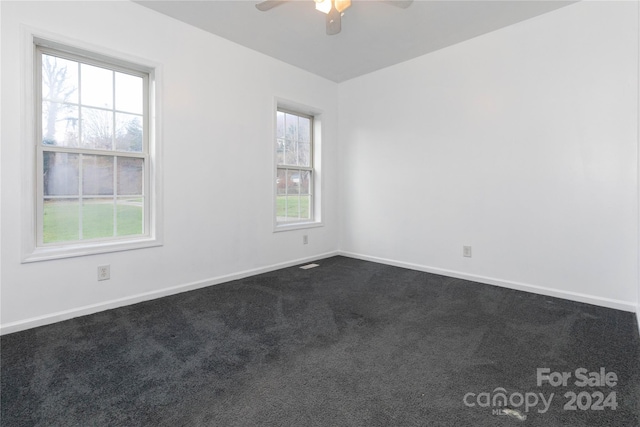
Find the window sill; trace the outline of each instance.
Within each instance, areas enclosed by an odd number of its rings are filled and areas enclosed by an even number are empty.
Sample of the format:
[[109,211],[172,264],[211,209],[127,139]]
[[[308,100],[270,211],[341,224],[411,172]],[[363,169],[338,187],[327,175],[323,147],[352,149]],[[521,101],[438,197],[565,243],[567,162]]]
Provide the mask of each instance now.
[[274,228],[274,232],[279,232],[296,230],[313,228],[322,227],[324,224],[321,222],[297,222],[299,223],[283,224],[276,224]]
[[143,237],[136,239],[129,239],[125,241],[98,242],[90,243],[72,244],[55,246],[41,247],[36,248],[22,258],[22,263],[27,263],[50,260],[83,256],[106,253],[115,252],[162,246],[162,242],[156,238]]

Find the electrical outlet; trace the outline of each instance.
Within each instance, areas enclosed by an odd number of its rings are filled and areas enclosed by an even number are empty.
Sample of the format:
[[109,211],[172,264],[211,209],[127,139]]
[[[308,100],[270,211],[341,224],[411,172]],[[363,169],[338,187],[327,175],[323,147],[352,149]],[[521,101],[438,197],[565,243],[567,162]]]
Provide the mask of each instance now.
[[97,273],[98,281],[109,280],[110,278],[110,265],[104,265],[102,266],[98,266]]
[[463,256],[466,257],[472,257],[472,247],[470,246],[463,246]]
[[303,243],[304,245],[308,244],[308,235],[303,235]]

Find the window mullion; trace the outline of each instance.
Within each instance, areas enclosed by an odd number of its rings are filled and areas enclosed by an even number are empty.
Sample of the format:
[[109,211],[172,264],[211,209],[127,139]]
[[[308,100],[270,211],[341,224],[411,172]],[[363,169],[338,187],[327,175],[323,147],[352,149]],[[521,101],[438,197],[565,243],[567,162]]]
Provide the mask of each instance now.
[[[118,209],[117,196],[117,183],[118,157],[112,153],[113,159],[113,170],[112,183],[113,187],[112,206],[112,216],[113,220],[112,235],[113,237],[117,236],[117,213]],[[111,113],[112,117],[111,136],[111,149],[114,153],[116,150],[116,94],[117,90],[116,85],[116,74],[113,70],[111,74],[112,80],[112,109]]]
[[36,228],[36,246],[42,245],[44,238],[43,232],[44,228],[44,168],[42,140],[43,140],[42,107],[43,101],[42,78],[42,54],[38,50],[35,59],[35,74],[37,83],[34,88],[35,100],[35,116],[36,126],[35,133],[36,175],[36,179],[35,212],[32,212],[32,220],[35,220]]
[[299,145],[300,145],[300,128],[299,130],[300,123],[300,119],[297,115],[296,118],[296,133],[294,137],[295,139],[295,162],[297,166],[300,166]]
[[281,168],[293,169],[297,170],[306,171],[313,171],[313,168],[311,167],[300,166],[294,165],[283,164],[279,164],[278,167]]
[[288,218],[289,200],[289,169],[285,169],[285,218]]
[[71,147],[57,146],[49,145],[43,146],[40,144],[43,150],[47,151],[56,152],[76,154],[98,155],[113,156],[115,155],[123,157],[138,158],[146,159],[147,155],[144,153],[140,153],[124,151],[117,151],[93,149],[86,149]]
[[117,236],[117,232],[118,228],[117,221],[118,201],[117,184],[118,156],[114,156],[113,167],[113,194],[112,198],[113,210],[113,236]]
[[83,121],[84,109],[82,105],[83,93],[83,84],[82,69],[81,64],[78,60],[78,71],[77,69],[78,77],[78,144],[79,148],[83,146],[84,132],[84,123]]
[[116,81],[115,77],[116,73],[112,70],[111,74],[112,76],[112,108],[111,113],[112,117],[111,136],[111,150],[114,151],[116,150],[116,146],[115,141],[116,136],[115,132],[116,126],[116,111],[115,113],[116,105]]
[[314,176],[313,172],[310,172],[309,177],[309,185],[308,189],[309,197],[309,208],[308,206],[309,211],[308,213],[310,218],[314,218],[314,190],[313,192],[314,184]]
[[[78,222],[78,240],[82,240],[83,236],[83,215],[82,215],[84,208],[84,186],[82,177],[84,173],[84,154],[78,154],[78,205],[79,209]],[[81,148],[84,144],[84,120],[83,122],[84,109],[82,105],[83,92],[82,85],[82,65],[80,61],[78,61],[78,144]]]
[[297,206],[298,204],[297,215],[299,221],[301,218],[301,200],[302,180],[302,176],[300,172],[299,173],[299,181],[300,181],[298,185]]
[[78,221],[79,225],[79,240],[83,240],[83,216],[84,192],[83,188],[84,162],[84,155],[80,154],[78,157],[78,193],[79,217]]

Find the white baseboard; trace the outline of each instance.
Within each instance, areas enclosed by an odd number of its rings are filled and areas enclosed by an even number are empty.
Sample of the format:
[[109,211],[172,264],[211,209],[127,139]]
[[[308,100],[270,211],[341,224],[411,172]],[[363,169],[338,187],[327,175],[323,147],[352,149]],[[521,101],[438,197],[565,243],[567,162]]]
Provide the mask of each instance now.
[[231,274],[180,285],[140,294],[90,305],[18,321],[0,325],[0,335],[7,334],[50,324],[78,317],[154,299],[202,288],[277,270],[333,256],[339,255],[338,250],[317,255],[262,267]]
[[389,265],[451,277],[497,286],[517,290],[574,301],[630,312],[636,312],[640,323],[640,308],[635,304],[630,302],[599,297],[591,295],[565,291],[555,289],[546,287],[510,281],[470,274],[454,271],[383,258],[344,251],[340,251],[338,255]]

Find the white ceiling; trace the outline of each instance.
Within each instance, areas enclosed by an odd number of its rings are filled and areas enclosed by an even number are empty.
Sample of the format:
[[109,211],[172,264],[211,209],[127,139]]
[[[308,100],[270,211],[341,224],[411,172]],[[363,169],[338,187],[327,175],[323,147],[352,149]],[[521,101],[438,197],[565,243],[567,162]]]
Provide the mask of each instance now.
[[313,0],[298,0],[287,3],[265,12],[258,11],[255,7],[256,1],[244,0],[227,1],[217,0],[176,1],[168,0],[133,0],[142,5],[247,47],[336,82],[341,82],[392,65],[396,64],[559,8],[571,3],[571,1],[511,0],[494,1],[416,0],[405,10],[381,2],[366,0],[355,0],[342,18],[342,33],[331,36],[325,35],[325,15],[317,11]]

